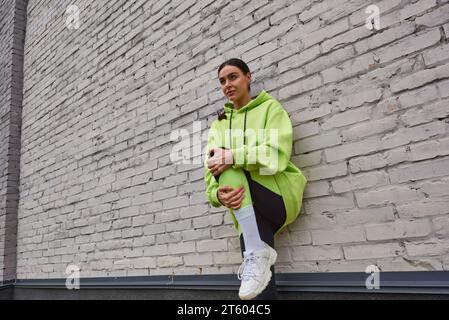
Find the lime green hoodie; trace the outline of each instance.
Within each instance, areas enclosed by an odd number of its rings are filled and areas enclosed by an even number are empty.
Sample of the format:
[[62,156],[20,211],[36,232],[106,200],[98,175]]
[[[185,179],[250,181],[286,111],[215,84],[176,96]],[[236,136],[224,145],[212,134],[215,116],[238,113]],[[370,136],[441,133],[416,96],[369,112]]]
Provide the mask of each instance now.
[[[300,212],[303,195],[307,180],[301,171],[290,160],[292,148],[292,125],[288,114],[280,103],[263,89],[258,96],[252,98],[246,105],[239,109],[235,110],[232,102],[225,103],[224,108],[226,119],[212,121],[208,137],[207,151],[214,147],[232,149],[234,156],[234,168],[241,168],[249,172],[252,179],[272,191],[282,196],[285,205],[287,217],[283,226],[278,230],[276,234],[280,233],[283,229],[297,218]],[[205,172],[206,192],[209,201],[215,208],[222,205],[217,198],[218,182],[207,167],[207,154],[204,163]],[[229,210],[235,226],[240,236],[242,231],[232,209]],[[241,129],[240,132],[245,132],[245,139],[241,134],[240,144],[233,142],[239,139],[234,136],[235,129]],[[274,128],[278,139],[274,139],[276,135],[270,135]],[[232,131],[232,138],[228,135]],[[270,157],[277,154],[277,158]]]

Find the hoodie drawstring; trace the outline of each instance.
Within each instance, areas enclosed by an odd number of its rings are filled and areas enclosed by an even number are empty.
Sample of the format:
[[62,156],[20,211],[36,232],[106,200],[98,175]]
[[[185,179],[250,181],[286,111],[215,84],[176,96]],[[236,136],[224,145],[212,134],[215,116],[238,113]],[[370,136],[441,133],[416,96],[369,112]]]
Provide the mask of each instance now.
[[229,127],[230,145],[230,149],[232,149],[232,137],[231,133],[232,123],[232,119],[233,111],[231,108],[230,122]]
[[[247,114],[248,108],[245,109],[244,124],[244,145],[246,145],[246,124]],[[230,118],[229,131],[230,138],[231,150],[232,148],[232,137],[231,133],[232,125],[232,121],[233,109],[231,109],[231,114]]]

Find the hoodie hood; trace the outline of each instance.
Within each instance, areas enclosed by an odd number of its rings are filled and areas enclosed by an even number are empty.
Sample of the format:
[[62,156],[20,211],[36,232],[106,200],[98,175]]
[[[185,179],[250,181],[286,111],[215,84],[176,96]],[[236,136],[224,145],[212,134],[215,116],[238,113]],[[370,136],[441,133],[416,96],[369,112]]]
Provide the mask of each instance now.
[[224,110],[225,114],[231,113],[232,112],[241,113],[256,107],[261,104],[273,98],[271,95],[264,90],[260,90],[262,91],[256,96],[252,97],[250,101],[244,106],[239,109],[238,110],[234,108],[234,104],[233,103],[229,101],[224,104]]

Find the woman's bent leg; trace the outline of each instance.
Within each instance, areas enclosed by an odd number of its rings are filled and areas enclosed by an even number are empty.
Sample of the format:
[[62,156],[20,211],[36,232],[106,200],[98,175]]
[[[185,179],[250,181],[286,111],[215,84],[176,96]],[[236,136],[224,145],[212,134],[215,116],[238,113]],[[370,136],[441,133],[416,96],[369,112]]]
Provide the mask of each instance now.
[[243,170],[241,169],[237,169],[230,167],[219,175],[216,179],[218,180],[220,187],[225,186],[230,186],[236,188],[242,186],[244,187],[244,197],[240,208],[243,208],[247,206],[252,204],[252,200],[249,186],[247,178]]

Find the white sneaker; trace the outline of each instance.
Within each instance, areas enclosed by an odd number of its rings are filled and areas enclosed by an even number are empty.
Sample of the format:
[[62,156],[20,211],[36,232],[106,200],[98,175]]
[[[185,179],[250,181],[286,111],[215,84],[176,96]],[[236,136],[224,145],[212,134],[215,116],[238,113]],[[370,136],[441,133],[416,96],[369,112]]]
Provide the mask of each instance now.
[[274,265],[277,258],[277,252],[265,242],[265,248],[257,251],[248,253],[244,250],[244,259],[238,271],[238,279],[241,280],[241,284],[239,294],[240,299],[245,300],[252,299],[261,293],[267,286],[271,278],[272,274],[270,269],[272,265]]

